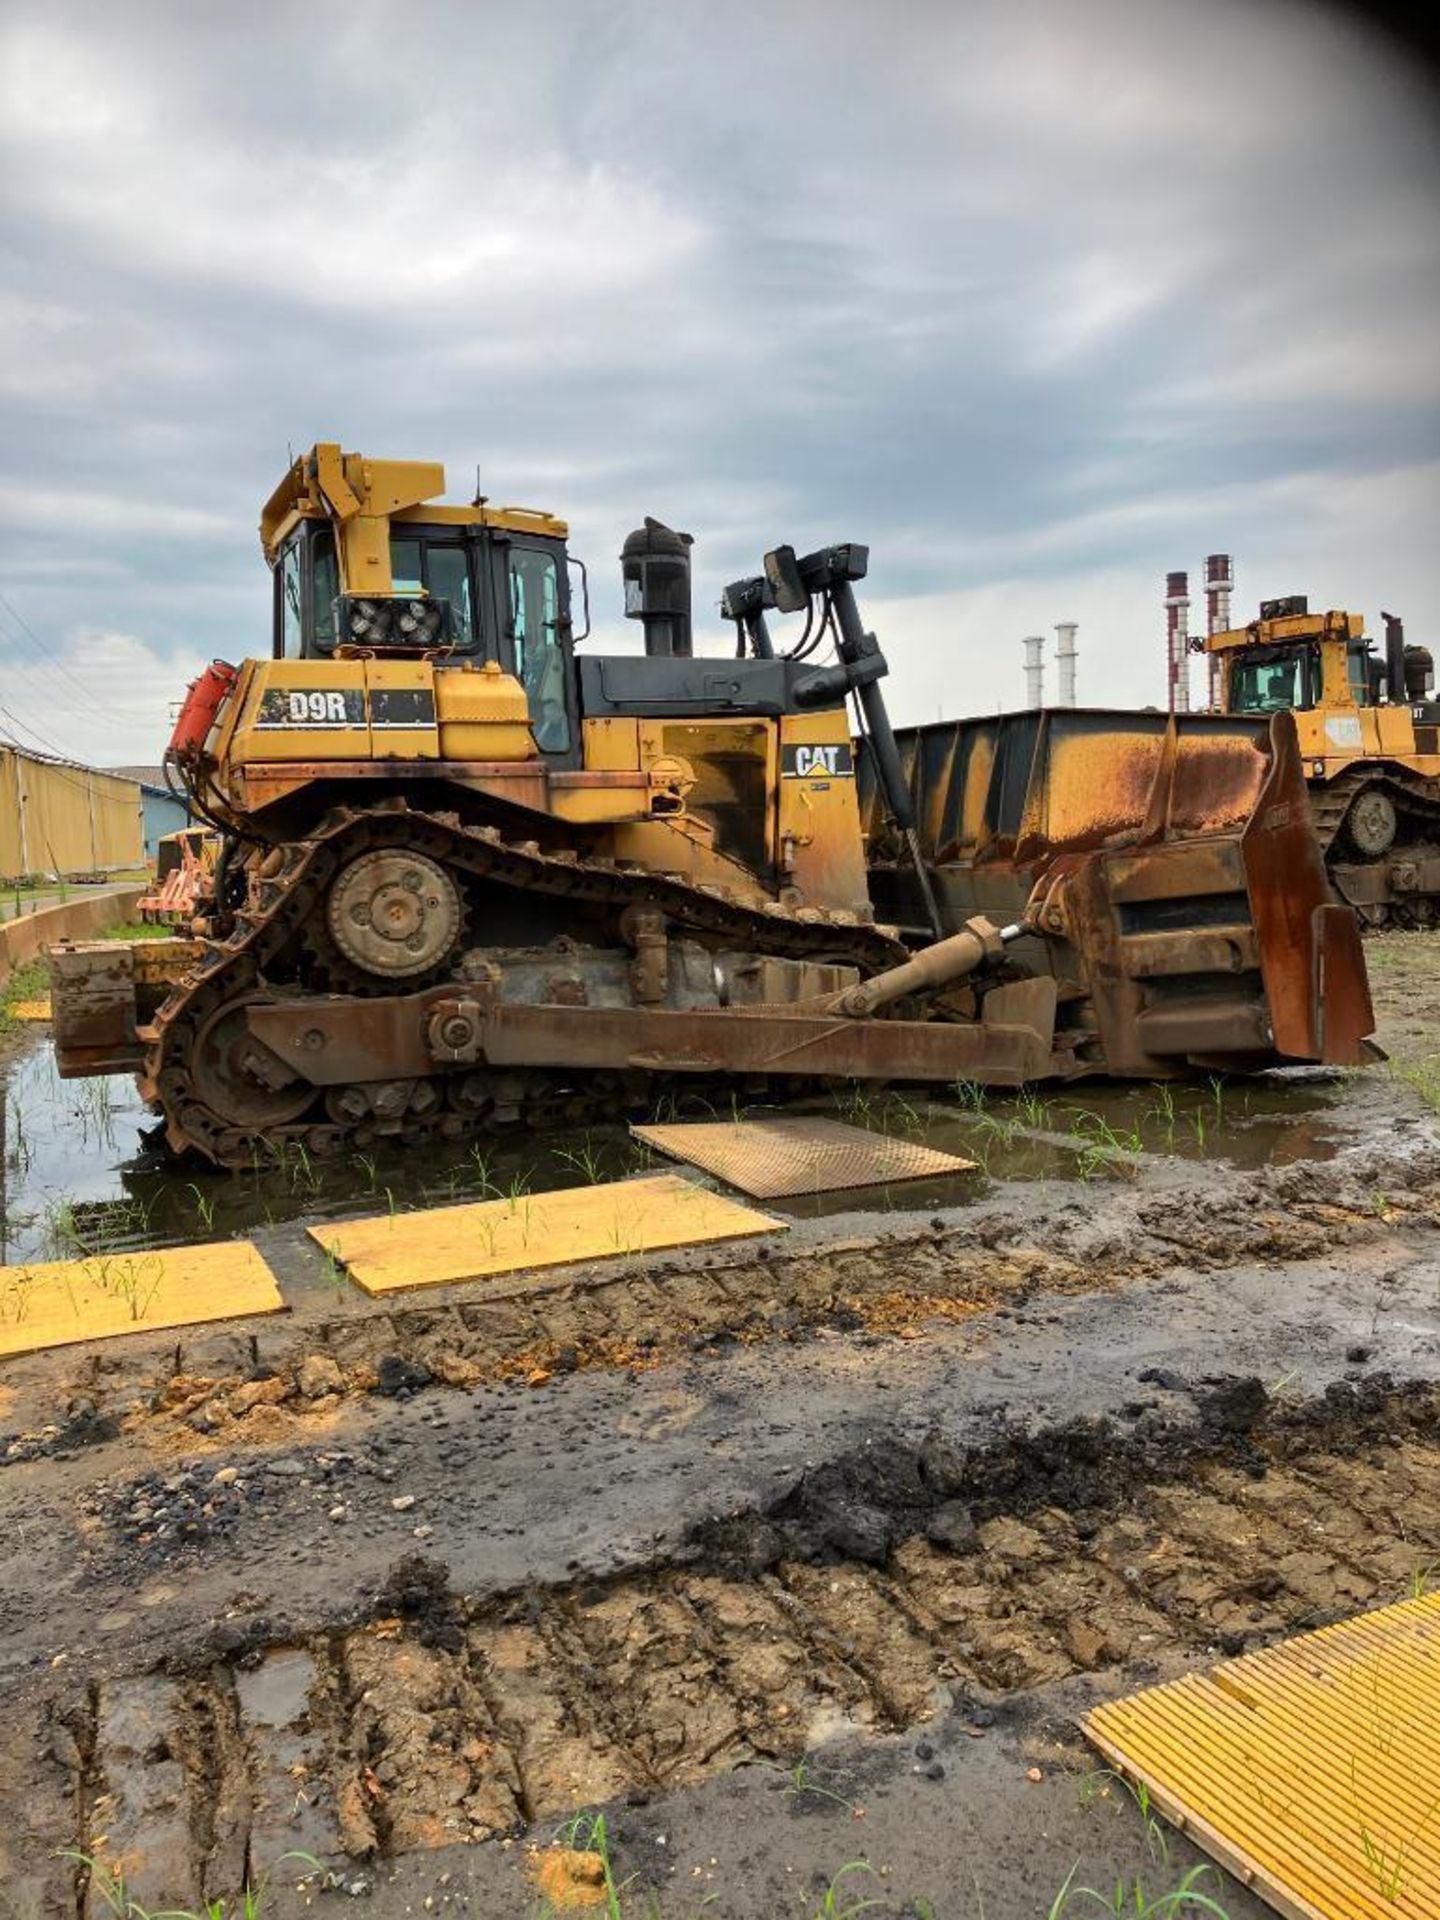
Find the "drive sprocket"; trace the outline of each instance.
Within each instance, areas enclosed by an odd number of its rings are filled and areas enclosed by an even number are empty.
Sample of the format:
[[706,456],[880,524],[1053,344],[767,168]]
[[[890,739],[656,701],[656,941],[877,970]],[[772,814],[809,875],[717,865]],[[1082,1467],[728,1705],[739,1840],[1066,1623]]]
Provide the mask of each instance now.
[[340,868],[327,888],[321,912],[307,926],[307,943],[318,971],[317,982],[333,990],[377,993],[400,981],[414,986],[444,975],[458,949],[467,919],[457,881],[438,861],[423,853],[404,847],[363,851]]

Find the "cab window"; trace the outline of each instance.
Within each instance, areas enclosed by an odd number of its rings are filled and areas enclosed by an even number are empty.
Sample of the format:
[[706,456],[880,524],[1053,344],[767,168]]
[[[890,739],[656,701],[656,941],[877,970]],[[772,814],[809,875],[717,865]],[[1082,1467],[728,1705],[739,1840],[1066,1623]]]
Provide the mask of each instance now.
[[311,603],[314,644],[317,651],[331,651],[335,643],[334,602],[339,592],[338,572],[333,532],[327,526],[316,530],[312,536],[311,553],[312,577]]
[[1318,682],[1318,660],[1309,649],[1298,648],[1261,659],[1238,659],[1232,664],[1229,709],[1234,713],[1308,709],[1314,702],[1313,689]]
[[293,537],[282,552],[280,563],[280,580],[282,639],[282,655],[286,658],[301,658],[303,649],[303,626],[301,614],[301,582],[299,540]]
[[406,596],[423,593],[450,602],[454,644],[469,649],[477,639],[470,580],[469,558],[465,546],[416,538],[391,536],[390,549],[393,591]]
[[527,693],[532,730],[541,752],[564,752],[570,747],[571,735],[566,699],[566,659],[558,628],[559,608],[558,576],[554,560],[541,550],[516,545],[509,549],[509,584],[516,671]]
[[465,548],[458,546],[430,545],[426,558],[426,584],[432,596],[449,601],[452,611],[452,631],[457,645],[469,646],[476,637],[471,595],[468,558]]
[[393,591],[398,594],[419,594],[425,585],[422,568],[422,544],[418,539],[392,537],[389,545]]
[[1369,657],[1364,642],[1347,647],[1347,659],[1348,675],[1352,697],[1357,705],[1364,706],[1371,703]]

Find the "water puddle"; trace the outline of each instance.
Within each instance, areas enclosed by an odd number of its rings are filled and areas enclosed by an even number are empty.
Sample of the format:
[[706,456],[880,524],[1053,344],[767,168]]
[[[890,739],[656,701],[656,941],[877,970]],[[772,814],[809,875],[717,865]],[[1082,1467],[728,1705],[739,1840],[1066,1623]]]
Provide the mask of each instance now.
[[[153,1138],[157,1125],[127,1077],[61,1081],[47,1038],[11,1061],[0,1084],[0,1264],[221,1238],[296,1219],[406,1210],[612,1180],[669,1163],[634,1141],[620,1123],[554,1136],[525,1135],[428,1147],[422,1154],[394,1145],[335,1161],[315,1161],[302,1152],[239,1174],[171,1161]],[[1097,1086],[1045,1095],[998,1095],[978,1089],[955,1099],[864,1092],[800,1107],[959,1155],[975,1163],[973,1172],[858,1190],[802,1195],[772,1205],[793,1218],[816,1218],[845,1212],[916,1211],[973,1200],[993,1181],[1131,1179],[1138,1155],[1170,1155],[1249,1168],[1331,1157],[1340,1138],[1333,1114],[1343,1080],[1312,1073],[1171,1086]],[[702,1103],[684,1118],[716,1117]]]
[[396,1145],[328,1162],[300,1153],[238,1173],[215,1170],[198,1159],[175,1163],[154,1138],[158,1125],[126,1076],[61,1081],[48,1040],[11,1064],[0,1087],[0,1264],[70,1257],[89,1253],[220,1239],[299,1218],[336,1218],[421,1208],[613,1180],[662,1163],[618,1124],[559,1135],[430,1145],[421,1153]]
[[1219,1161],[1244,1170],[1332,1158],[1342,1137],[1334,1113],[1345,1087],[1342,1075],[1305,1070],[1273,1072],[1248,1080],[1087,1087],[1045,1100],[1040,1130],[1061,1135],[1082,1165],[1099,1154],[1176,1156],[1189,1161]]
[[1054,1093],[998,1094],[975,1088],[950,1101],[925,1094],[858,1093],[826,1106],[806,1105],[852,1123],[975,1161],[975,1172],[885,1187],[808,1196],[774,1203],[777,1210],[803,1217],[952,1205],[975,1197],[990,1181],[1107,1180],[1133,1179],[1141,1156],[1171,1156],[1193,1162],[1208,1161],[1247,1170],[1332,1158],[1342,1137],[1332,1114],[1344,1088],[1342,1076],[1306,1072],[1268,1074],[1254,1080],[1167,1085],[1097,1085]]
[[[57,1072],[48,1040],[10,1062],[0,1089],[0,1263],[63,1257],[77,1249],[69,1243],[74,1220],[81,1212],[98,1217],[112,1215],[121,1240],[100,1244],[123,1244],[131,1213],[119,1166],[136,1152],[142,1120],[149,1124],[131,1080],[107,1077],[64,1083]],[[134,1220],[143,1240],[143,1215]]]

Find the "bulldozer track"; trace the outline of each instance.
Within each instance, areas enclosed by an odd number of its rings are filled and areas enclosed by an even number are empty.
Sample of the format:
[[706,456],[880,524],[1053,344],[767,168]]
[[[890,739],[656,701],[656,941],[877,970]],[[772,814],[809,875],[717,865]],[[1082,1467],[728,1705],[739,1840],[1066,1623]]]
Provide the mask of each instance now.
[[[1440,782],[1401,772],[1388,772],[1377,776],[1372,770],[1355,769],[1322,788],[1310,787],[1311,814],[1328,868],[1345,859],[1362,862],[1362,855],[1346,854],[1339,835],[1353,801],[1364,790],[1378,787],[1395,806],[1398,824],[1395,846],[1381,860],[1418,839],[1433,840],[1440,846]],[[1439,904],[1427,895],[1417,895],[1413,903],[1394,899],[1364,910],[1363,923],[1368,930],[1386,927],[1428,927]]]
[[1440,832],[1440,784],[1415,776],[1387,774],[1378,777],[1371,771],[1357,770],[1342,776],[1321,790],[1310,789],[1312,816],[1324,850],[1328,855],[1353,800],[1364,788],[1377,787],[1383,790],[1405,816],[1419,820]]
[[[279,1124],[265,1124],[260,1111],[244,1126],[215,1111],[197,1074],[195,1051],[226,1007],[243,998],[304,993],[294,982],[301,948],[312,950],[327,888],[345,862],[364,852],[403,848],[430,856],[474,885],[488,883],[619,914],[632,905],[660,912],[673,930],[779,957],[841,959],[869,976],[907,957],[899,935],[850,915],[772,904],[759,908],[683,878],[567,852],[545,853],[535,841],[506,841],[496,828],[467,826],[454,814],[419,812],[400,805],[367,811],[337,810],[290,850],[283,872],[263,882],[260,904],[240,912],[227,939],[211,942],[203,959],[158,1011],[146,1047],[142,1089],[164,1112],[171,1146],[194,1147],[222,1165],[246,1166],[297,1144],[323,1158],[350,1144],[364,1145],[373,1129],[336,1120],[292,1120],[281,1110]],[[455,1136],[493,1124],[543,1125],[584,1121],[654,1091],[654,1077],[571,1073],[495,1074],[493,1095],[470,1073],[464,1106],[410,1113],[385,1127],[406,1137]],[[359,991],[392,992],[394,982],[363,977]],[[322,977],[328,987],[336,978],[328,951]]]

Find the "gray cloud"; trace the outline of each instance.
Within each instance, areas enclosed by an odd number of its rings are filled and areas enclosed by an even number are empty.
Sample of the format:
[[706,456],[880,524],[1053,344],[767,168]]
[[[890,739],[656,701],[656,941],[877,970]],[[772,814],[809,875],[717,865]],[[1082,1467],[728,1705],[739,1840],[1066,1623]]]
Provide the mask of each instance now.
[[269,591],[252,528],[291,446],[333,436],[371,452],[444,458],[459,497],[480,461],[487,492],[564,512],[590,565],[604,627],[620,629],[613,554],[638,515],[652,510],[694,530],[702,600],[775,539],[867,538],[901,716],[982,709],[1019,696],[1018,635],[1068,616],[1082,620],[1082,691],[1112,701],[1158,698],[1157,575],[1219,546],[1237,552],[1241,601],[1292,589],[1377,614],[1382,599],[1433,633],[1440,607],[1430,533],[1440,502],[1440,156],[1423,84],[1386,45],[1320,7],[1132,0],[974,0],[967,6],[559,4],[538,17],[478,4],[115,8],[11,1],[0,20],[0,591],[53,652],[47,659],[0,606],[0,703],[71,748],[101,759],[145,758],[163,742],[168,704],[201,659],[266,649]]

